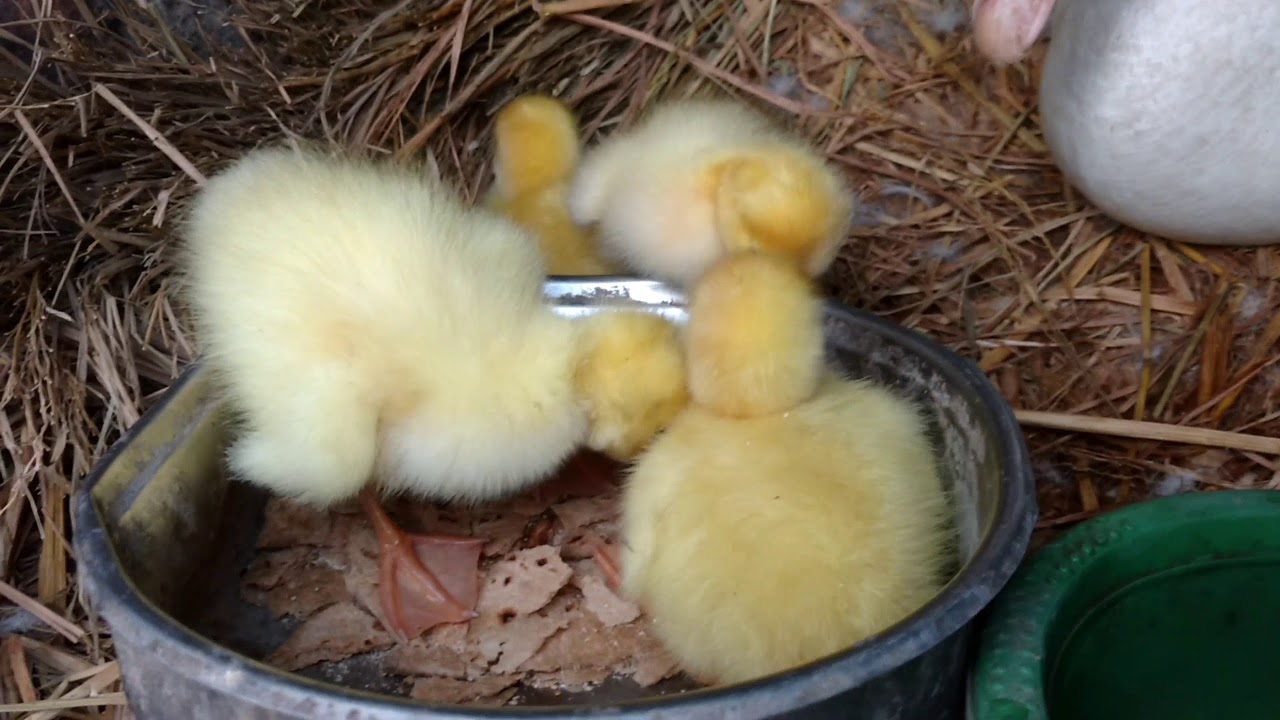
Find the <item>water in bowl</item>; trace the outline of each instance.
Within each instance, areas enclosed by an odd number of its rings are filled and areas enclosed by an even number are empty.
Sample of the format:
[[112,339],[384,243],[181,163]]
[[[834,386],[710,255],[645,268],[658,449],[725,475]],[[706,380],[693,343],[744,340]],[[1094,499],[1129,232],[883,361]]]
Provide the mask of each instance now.
[[1144,577],[1101,599],[1068,628],[1063,642],[1049,659],[1045,677],[1050,720],[1272,720],[1280,704],[1280,687],[1275,678],[1275,661],[1280,658],[1280,558],[1280,552],[1199,562]]

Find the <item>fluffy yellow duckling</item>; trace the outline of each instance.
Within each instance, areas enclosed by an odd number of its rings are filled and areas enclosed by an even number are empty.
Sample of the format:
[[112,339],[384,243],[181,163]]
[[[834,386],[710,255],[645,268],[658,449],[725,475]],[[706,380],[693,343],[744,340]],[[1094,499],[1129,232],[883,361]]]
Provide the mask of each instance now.
[[690,674],[709,683],[737,683],[790,669],[848,648],[899,621],[928,602],[941,589],[950,545],[948,507],[922,419],[913,406],[880,385],[838,378],[824,369],[819,300],[793,265],[761,253],[743,253],[718,262],[693,288],[689,313],[687,357],[692,403],[639,458],[627,478],[623,498],[622,590],[646,608],[662,641]]
[[563,103],[550,96],[532,94],[519,97],[502,108],[495,117],[494,183],[486,199],[486,204],[536,236],[550,275],[617,275],[620,270],[601,256],[594,233],[575,224],[569,215],[566,203],[567,184],[579,161],[581,149],[577,119]]
[[574,320],[557,315],[541,296],[545,272],[536,247],[527,234],[493,212],[465,207],[458,195],[426,172],[307,150],[273,148],[253,152],[210,180],[195,199],[186,223],[182,275],[204,354],[239,419],[239,431],[227,455],[233,474],[284,495],[322,507],[360,496],[381,537],[383,610],[392,628],[405,639],[441,622],[460,622],[474,616],[480,540],[404,534],[382,511],[373,488],[445,501],[473,501],[515,493],[546,479],[581,445],[626,459],[684,404],[687,393],[677,329],[655,314],[617,311]]
[[567,203],[574,222],[598,230],[603,253],[643,275],[686,287],[717,259],[730,251],[750,249],[771,251],[791,259],[809,275],[818,276],[829,267],[847,235],[852,219],[853,195],[844,178],[805,142],[787,133],[744,104],[727,99],[701,98],[666,102],[631,127],[587,150],[571,183]]

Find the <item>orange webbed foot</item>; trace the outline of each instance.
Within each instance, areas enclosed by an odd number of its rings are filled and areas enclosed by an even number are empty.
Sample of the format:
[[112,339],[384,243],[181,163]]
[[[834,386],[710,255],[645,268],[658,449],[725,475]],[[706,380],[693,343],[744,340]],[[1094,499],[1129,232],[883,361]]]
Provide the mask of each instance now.
[[388,630],[405,642],[440,624],[465,622],[477,616],[475,609],[479,591],[479,576],[477,569],[485,540],[450,536],[409,534],[400,529],[383,509],[372,492],[362,494],[361,501],[374,526],[380,545],[380,570],[379,593],[384,615],[389,625]]
[[594,547],[593,554],[593,560],[604,576],[607,586],[616,593],[621,593],[622,579],[618,561],[610,549],[602,543],[597,542]]

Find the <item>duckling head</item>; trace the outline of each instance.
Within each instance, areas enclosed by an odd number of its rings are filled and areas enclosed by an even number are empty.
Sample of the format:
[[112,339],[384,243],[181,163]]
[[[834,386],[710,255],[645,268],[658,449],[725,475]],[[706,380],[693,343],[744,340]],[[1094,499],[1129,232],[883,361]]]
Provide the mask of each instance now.
[[717,168],[716,203],[717,222],[727,251],[766,250],[789,258],[811,276],[820,275],[829,267],[847,236],[852,220],[854,202],[852,192],[843,178],[807,148],[777,145],[760,147],[722,161]]
[[689,396],[683,353],[678,330],[671,322],[653,313],[634,311],[605,311],[581,320],[577,338],[578,355],[574,379],[576,390],[587,408],[590,429],[587,446],[616,460],[627,461],[633,458],[687,406]]

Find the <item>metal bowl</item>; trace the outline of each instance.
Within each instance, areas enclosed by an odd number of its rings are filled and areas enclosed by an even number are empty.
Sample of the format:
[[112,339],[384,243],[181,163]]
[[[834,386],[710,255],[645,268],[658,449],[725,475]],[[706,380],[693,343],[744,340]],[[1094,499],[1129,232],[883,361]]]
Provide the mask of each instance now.
[[[220,406],[212,399],[206,371],[194,364],[104,458],[82,484],[74,502],[75,542],[83,584],[92,603],[111,628],[132,710],[141,720],[178,718],[338,720],[603,716],[755,719],[770,717],[854,718],[947,720],[961,717],[973,619],[997,594],[1022,560],[1037,515],[1027,449],[1013,412],[975,365],[914,332],[863,312],[828,302],[824,319],[829,361],[851,374],[890,383],[926,408],[944,481],[952,494],[960,543],[955,576],[934,600],[898,624],[848,650],[799,668],[744,684],[634,700],[604,693],[573,698],[573,704],[500,708],[441,706],[341,686],[271,668],[249,646],[272,639],[267,619],[228,605],[219,610],[209,588],[220,582],[235,586],[261,505],[243,483],[229,482],[221,463],[226,434]],[[684,297],[661,283],[623,278],[549,278],[544,292],[560,314],[585,315],[607,307],[639,308],[684,321]],[[223,618],[222,628],[195,619],[212,613]]]

